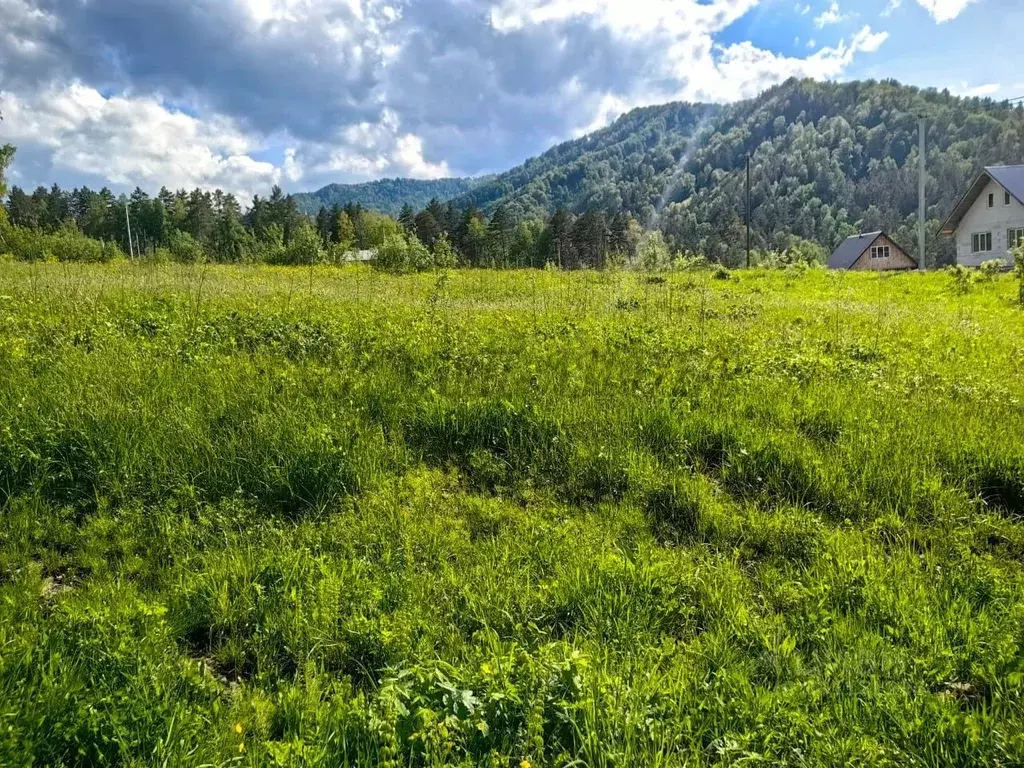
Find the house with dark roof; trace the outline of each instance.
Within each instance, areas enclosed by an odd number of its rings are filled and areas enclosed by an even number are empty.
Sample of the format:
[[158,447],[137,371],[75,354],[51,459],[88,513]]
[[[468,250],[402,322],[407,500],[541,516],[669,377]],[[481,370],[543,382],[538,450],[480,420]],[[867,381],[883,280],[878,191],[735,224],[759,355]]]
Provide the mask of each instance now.
[[879,231],[852,236],[845,240],[837,249],[828,260],[828,268],[842,270],[871,271],[908,270],[917,268],[917,261],[911,257],[884,232]]
[[985,168],[957,204],[939,232],[944,235],[955,237],[957,265],[976,266],[988,260],[999,259],[1008,264],[1012,263],[1012,251],[1024,238],[1024,166],[999,166]]

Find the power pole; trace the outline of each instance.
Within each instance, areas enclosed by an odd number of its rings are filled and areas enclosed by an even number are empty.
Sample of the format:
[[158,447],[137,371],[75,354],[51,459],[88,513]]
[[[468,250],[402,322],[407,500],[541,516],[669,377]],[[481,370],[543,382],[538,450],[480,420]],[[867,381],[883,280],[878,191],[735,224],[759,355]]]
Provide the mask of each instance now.
[[925,272],[926,208],[926,118],[921,116],[919,126],[919,161],[920,165],[919,172],[919,270]]
[[125,206],[126,219],[128,236],[128,241],[130,253],[130,258],[134,258],[134,251],[131,232],[129,210],[127,200]]
[[746,158],[746,267],[749,269],[751,265],[751,171],[751,161],[749,153]]

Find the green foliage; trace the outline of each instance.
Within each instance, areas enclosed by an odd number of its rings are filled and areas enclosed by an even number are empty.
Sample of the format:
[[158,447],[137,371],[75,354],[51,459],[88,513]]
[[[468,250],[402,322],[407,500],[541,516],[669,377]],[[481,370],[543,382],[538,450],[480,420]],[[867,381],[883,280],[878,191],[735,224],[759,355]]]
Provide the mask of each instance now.
[[638,264],[643,271],[650,272],[657,272],[664,271],[670,268],[672,259],[663,235],[660,231],[647,232],[640,241],[637,251]]
[[326,259],[321,239],[315,228],[307,221],[303,220],[296,228],[290,241],[281,253],[277,263],[292,265],[312,265],[321,263]]
[[173,231],[169,238],[168,251],[172,260],[184,264],[204,263],[207,259],[202,247],[188,232],[180,231]]
[[[359,265],[295,269],[118,261],[110,265],[0,262],[0,765],[622,765],[1017,765],[1024,761],[1024,571],[1024,383],[1017,374],[1024,338],[1013,282],[999,278],[963,296],[950,296],[946,274],[902,275],[756,270],[722,281],[704,267],[678,272],[455,271],[394,276]],[[443,237],[432,252],[406,239],[402,260],[441,260]],[[267,226],[274,247],[286,248],[284,231]]]
[[299,211],[314,216],[322,205],[328,208],[355,205],[374,211],[397,217],[405,204],[417,209],[424,208],[431,199],[446,200],[459,196],[485,181],[485,177],[480,179],[458,178],[431,180],[405,179],[384,179],[358,184],[330,184],[314,192],[294,195]]
[[969,293],[972,285],[976,278],[975,271],[964,266],[960,265],[946,267],[944,271],[949,277],[952,292],[956,295],[963,296]]
[[442,235],[434,244],[432,256],[432,266],[441,269],[453,268],[457,266],[458,258],[456,253],[452,246],[450,241],[446,235]]
[[979,265],[978,274],[979,280],[985,282],[991,282],[995,280],[1005,268],[1005,262],[1000,259],[991,259],[983,262]]
[[952,262],[952,242],[938,234],[942,221],[984,165],[1024,163],[1024,137],[1019,111],[1010,105],[989,100],[957,98],[944,91],[922,90],[889,81],[834,83],[792,79],[749,100],[726,106],[675,103],[635,109],[600,131],[556,147],[518,167],[493,177],[455,200],[488,211],[505,204],[521,219],[553,215],[555,210],[625,212],[664,231],[670,249],[695,251],[733,268],[744,262],[745,231],[740,214],[745,204],[745,161],[753,157],[752,221],[755,246],[763,250],[786,251],[784,240],[791,236],[819,243],[829,252],[846,236],[864,231],[887,230],[899,243],[916,243],[918,116],[928,118],[929,172],[926,255],[929,266]]
[[1018,296],[1018,303],[1024,307],[1024,243],[1020,243],[1012,252],[1014,275],[1018,282],[1019,291]]
[[71,228],[49,233],[45,233],[0,222],[0,238],[2,238],[2,247],[16,258],[28,261],[61,261],[104,262],[109,261],[122,254],[116,246],[90,238]]

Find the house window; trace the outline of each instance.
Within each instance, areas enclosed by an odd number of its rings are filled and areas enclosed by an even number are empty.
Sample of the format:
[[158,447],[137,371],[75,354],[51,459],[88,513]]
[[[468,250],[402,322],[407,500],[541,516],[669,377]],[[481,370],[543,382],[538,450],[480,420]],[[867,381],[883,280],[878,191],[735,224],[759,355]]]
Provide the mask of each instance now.
[[1004,205],[1006,206],[1010,206],[1011,204],[1011,196],[1009,192],[1005,192],[1004,195]]
[[1015,248],[1020,244],[1024,242],[1024,228],[1014,228],[1007,231],[1007,247],[1009,251]]
[[886,245],[884,246],[873,246],[871,249],[871,259],[888,259],[890,256],[890,247]]
[[994,193],[990,193],[988,196],[988,207],[993,209],[994,205]]
[[990,231],[985,233],[976,233],[972,235],[972,253],[983,253],[992,251],[992,235]]

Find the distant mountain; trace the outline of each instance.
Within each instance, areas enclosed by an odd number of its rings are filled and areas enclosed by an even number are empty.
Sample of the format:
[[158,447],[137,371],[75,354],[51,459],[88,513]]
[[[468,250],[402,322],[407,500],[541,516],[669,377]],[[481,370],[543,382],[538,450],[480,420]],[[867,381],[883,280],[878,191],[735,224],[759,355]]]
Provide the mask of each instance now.
[[422,180],[402,178],[384,179],[358,184],[331,184],[311,193],[300,193],[292,195],[301,212],[315,215],[322,205],[330,208],[335,204],[343,206],[349,203],[359,203],[366,208],[396,216],[407,202],[416,210],[425,207],[433,197],[444,201],[468,192],[487,177],[481,179],[463,178],[449,178],[434,180]]
[[638,108],[621,117],[611,125],[581,138],[563,143],[511,170],[494,176],[457,198],[459,205],[471,204],[488,212],[501,203],[510,204],[519,215],[549,214],[560,207],[579,212],[591,209],[610,211],[627,210],[636,215],[651,207],[667,178],[686,157],[694,136],[711,125],[724,109],[719,105],[673,103],[660,106]]
[[835,83],[792,79],[752,99],[723,107],[680,103],[635,109],[600,131],[558,146],[512,170],[492,177],[455,199],[460,206],[471,204],[487,212],[505,203],[514,217],[551,215],[560,206],[577,213],[590,209],[629,212],[645,225],[660,227],[674,246],[698,250],[724,262],[736,262],[742,249],[746,158],[752,157],[752,218],[756,246],[776,245],[793,235],[815,240],[829,248],[855,232],[885,229],[910,248],[916,244],[918,115],[928,118],[928,250],[931,264],[949,256],[950,243],[936,235],[940,223],[984,165],[1024,163],[1024,109],[987,99],[954,97],[948,91],[922,90],[892,81]]
[[630,213],[645,226],[661,228],[673,247],[698,251],[728,264],[739,261],[744,241],[746,158],[751,156],[752,220],[755,247],[782,246],[793,236],[817,241],[829,249],[857,231],[885,230],[906,247],[916,251],[918,120],[921,114],[928,120],[928,263],[939,263],[951,255],[951,242],[938,236],[939,225],[979,170],[987,165],[1024,163],[1024,109],[988,99],[955,97],[947,91],[924,90],[890,81],[828,82],[792,79],[749,100],[727,105],[676,103],[635,109],[600,131],[561,144],[511,170],[490,177],[432,181],[388,180],[356,185],[332,185],[310,195],[296,196],[304,210],[314,214],[321,204],[354,201],[395,215],[406,201],[419,210],[433,197],[464,208],[471,205],[489,214],[503,204],[512,219],[549,216],[558,209]]

